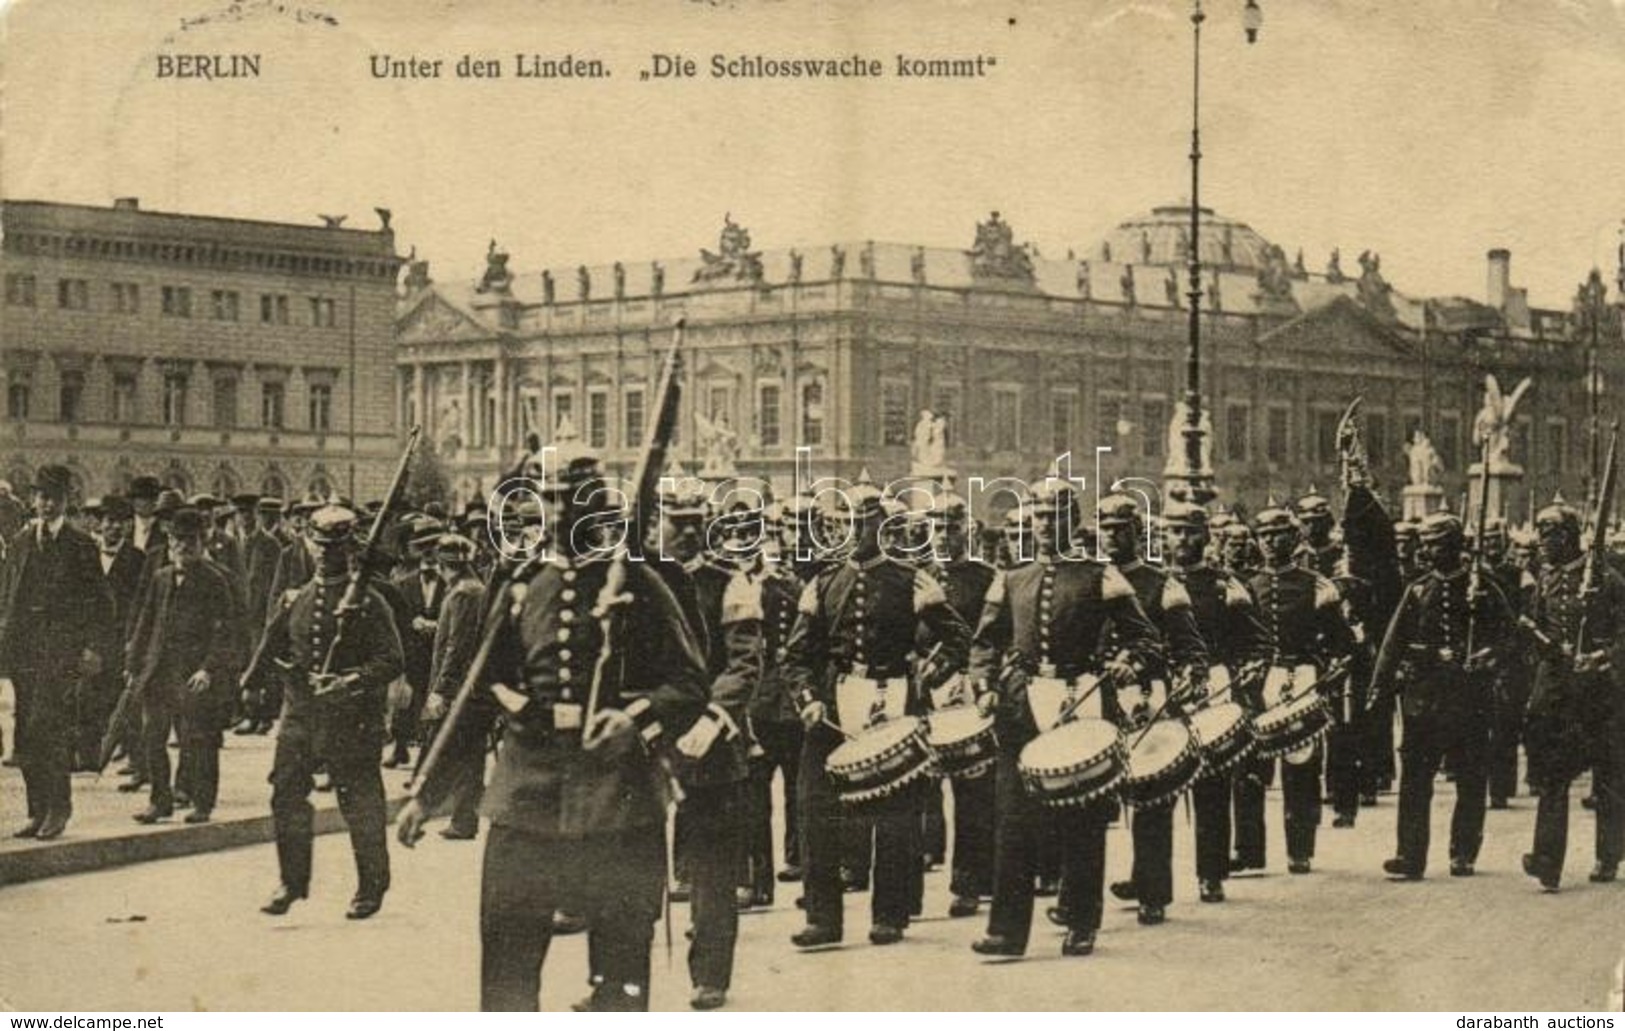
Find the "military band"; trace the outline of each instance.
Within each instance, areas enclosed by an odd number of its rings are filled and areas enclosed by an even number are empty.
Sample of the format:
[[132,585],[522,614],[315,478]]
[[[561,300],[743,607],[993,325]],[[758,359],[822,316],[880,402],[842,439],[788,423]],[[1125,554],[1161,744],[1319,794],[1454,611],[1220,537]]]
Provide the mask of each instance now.
[[[483,1009],[536,1009],[551,940],[573,920],[588,931],[591,1010],[647,1009],[653,929],[669,901],[689,901],[692,1007],[727,1005],[744,911],[788,904],[775,885],[800,882],[805,921],[792,946],[807,951],[846,943],[845,894],[870,890],[869,943],[893,945],[921,914],[926,872],[946,860],[950,917],[972,917],[992,902],[975,954],[996,961],[1029,953],[1037,898],[1053,893],[1063,956],[1091,955],[1103,925],[1109,827],[1124,816],[1131,875],[1109,886],[1146,927],[1163,923],[1175,898],[1175,809],[1190,798],[1198,899],[1223,903],[1231,874],[1268,867],[1267,788],[1278,783],[1288,871],[1313,871],[1325,800],[1344,829],[1398,778],[1396,846],[1381,870],[1397,882],[1427,877],[1433,785],[1446,772],[1455,786],[1446,857],[1452,877],[1477,873],[1488,817],[1519,794],[1520,747],[1539,809],[1524,869],[1548,893],[1563,883],[1571,785],[1589,770],[1596,813],[1591,881],[1613,883],[1625,854],[1625,705],[1619,701],[1625,583],[1583,513],[1559,500],[1533,517],[1533,534],[1443,511],[1395,522],[1363,478],[1345,479],[1343,512],[1315,489],[1251,517],[1175,496],[1157,508],[1124,493],[1099,498],[1089,522],[1082,492],[1051,475],[985,529],[950,481],[889,495],[862,475],[832,512],[811,495],[740,500],[711,481],[679,477],[661,493],[644,563],[605,545],[640,517],[612,500],[601,456],[562,434],[562,466],[534,484],[543,506],[396,511],[343,499],[185,496],[143,475],[123,493],[72,509],[69,471],[43,465],[33,485],[33,515],[11,533],[0,570],[0,671],[16,686],[18,758],[28,807],[18,837],[61,837],[72,813],[70,771],[102,768],[121,753],[140,823],[209,822],[218,803],[223,730],[277,734],[268,796],[277,838],[278,885],[263,912],[280,917],[310,893],[317,781],[330,782],[350,834],[357,880],[347,917],[377,914],[391,885],[383,770],[428,766],[400,820],[400,842],[415,845],[428,819],[448,815],[444,840],[485,838],[479,915]],[[381,570],[360,536],[374,520],[396,549]],[[492,529],[549,547],[525,558],[505,555]]]

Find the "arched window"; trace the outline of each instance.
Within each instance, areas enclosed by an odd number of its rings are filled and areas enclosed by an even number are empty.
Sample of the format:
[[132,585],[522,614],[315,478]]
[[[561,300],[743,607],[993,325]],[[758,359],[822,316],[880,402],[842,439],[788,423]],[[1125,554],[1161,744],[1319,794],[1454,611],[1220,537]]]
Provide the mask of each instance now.
[[279,498],[289,501],[294,500],[289,497],[287,482],[280,472],[273,470],[267,472],[261,480],[261,492],[263,496]]
[[211,491],[216,497],[228,500],[240,492],[240,477],[228,466],[223,464],[216,469],[211,480]]
[[328,498],[333,495],[333,488],[330,480],[325,472],[318,471],[311,476],[307,492],[317,497]]
[[192,493],[190,476],[183,467],[177,464],[173,464],[160,476],[164,487],[178,491],[184,496]]

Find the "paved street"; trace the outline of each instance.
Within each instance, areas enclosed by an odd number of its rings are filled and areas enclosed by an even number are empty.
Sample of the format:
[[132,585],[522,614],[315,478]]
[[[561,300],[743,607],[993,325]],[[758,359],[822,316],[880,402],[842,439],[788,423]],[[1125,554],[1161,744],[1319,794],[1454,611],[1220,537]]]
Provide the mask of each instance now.
[[[1059,932],[1042,927],[1023,963],[987,963],[968,951],[984,921],[929,918],[916,923],[904,944],[884,950],[867,945],[866,895],[848,897],[848,945],[832,953],[797,955],[786,940],[800,923],[791,885],[772,912],[744,916],[733,1009],[1360,1009],[1563,1010],[1600,1008],[1625,943],[1625,885],[1589,885],[1592,816],[1576,805],[1565,891],[1545,897],[1516,868],[1532,827],[1533,800],[1520,798],[1513,811],[1492,813],[1479,877],[1464,881],[1443,875],[1447,786],[1435,809],[1434,872],[1421,884],[1388,884],[1378,870],[1392,846],[1394,800],[1389,796],[1351,832],[1323,828],[1316,873],[1304,878],[1284,874],[1277,795],[1271,799],[1271,872],[1232,880],[1227,904],[1207,907],[1193,901],[1189,829],[1179,821],[1179,897],[1165,926],[1141,929],[1129,908],[1111,906],[1095,957],[1063,960],[1058,954]],[[415,853],[394,849],[394,888],[380,917],[361,925],[343,919],[354,877],[344,836],[318,838],[313,897],[279,921],[255,912],[276,881],[273,849],[257,846],[0,889],[0,1004],[25,1010],[88,1009],[468,1009],[476,1005],[478,844],[447,843],[432,833]],[[560,1009],[584,993],[584,938],[557,942],[547,969],[543,1006]],[[687,907],[677,907],[675,955],[668,967],[657,928],[655,1007],[683,1008],[688,992],[682,937]],[[948,899],[945,872],[928,877],[928,914],[944,914]],[[1117,828],[1108,844],[1114,876],[1128,869],[1127,834]]]

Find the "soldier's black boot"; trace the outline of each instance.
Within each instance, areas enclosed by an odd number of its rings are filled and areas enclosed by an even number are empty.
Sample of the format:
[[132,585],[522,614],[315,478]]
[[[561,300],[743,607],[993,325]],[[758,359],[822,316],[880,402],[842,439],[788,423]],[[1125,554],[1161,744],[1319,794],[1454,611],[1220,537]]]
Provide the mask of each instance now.
[[1072,957],[1089,956],[1095,949],[1096,933],[1092,931],[1069,930],[1062,943],[1061,952],[1063,956]]
[[1594,883],[1613,883],[1617,878],[1618,864],[1599,861],[1594,867],[1589,876],[1589,880]]
[[1525,853],[1522,858],[1522,868],[1526,874],[1539,880],[1543,891],[1547,893],[1557,893],[1560,888],[1560,871],[1552,870],[1549,864],[1533,853]]
[[306,898],[308,893],[304,890],[296,890],[285,885],[280,885],[269,901],[261,907],[261,912],[275,916],[285,915],[291,908],[294,902]]
[[1024,955],[1025,949],[1025,944],[1001,935],[990,934],[972,944],[973,951],[980,955],[994,957],[1014,958]]
[[1401,857],[1395,857],[1384,861],[1383,870],[1393,879],[1403,881],[1419,881],[1423,879],[1423,873],[1407,860]]
[[1218,880],[1203,879],[1200,884],[1199,897],[1201,902],[1208,903],[1220,903],[1225,901],[1225,894],[1222,882]]

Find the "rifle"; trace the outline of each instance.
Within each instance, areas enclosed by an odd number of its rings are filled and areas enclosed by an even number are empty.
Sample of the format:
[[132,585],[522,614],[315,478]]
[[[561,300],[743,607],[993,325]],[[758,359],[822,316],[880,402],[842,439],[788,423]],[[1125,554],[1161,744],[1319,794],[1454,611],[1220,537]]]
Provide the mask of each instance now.
[[633,477],[636,494],[633,500],[632,518],[622,545],[614,556],[595,604],[594,614],[599,620],[603,644],[595,664],[583,726],[590,727],[597,712],[604,673],[614,651],[615,631],[619,610],[632,599],[624,590],[632,548],[641,549],[656,510],[659,480],[666,465],[666,453],[676,427],[680,394],[681,350],[686,320],[680,317],[675,323],[672,343],[664,361],[658,390],[656,418],[652,422]]
[[[437,726],[435,735],[428,748],[421,750],[407,787],[415,798],[440,761],[482,678],[496,644],[510,617],[516,613],[522,596],[514,598],[510,607],[510,588],[528,579],[527,572],[540,555],[527,555],[505,547],[498,550],[498,559],[490,580],[487,606],[482,623],[481,639],[460,682],[458,691]],[[526,438],[527,449],[515,467],[501,482],[524,480],[532,460],[541,449],[540,438],[533,433]]]
[[[414,426],[408,436],[406,447],[382,505],[378,510],[351,571],[345,592],[335,610],[337,622],[333,637],[329,643],[317,677],[325,683],[331,675],[331,669],[349,623],[348,616],[361,608],[369,578],[379,572],[383,562],[382,537],[387,523],[401,505],[408,476],[408,467],[421,435],[421,427]],[[314,693],[318,695],[327,693],[319,687]]]
[[1480,591],[1489,502],[1490,468],[1490,447],[1487,435],[1481,446],[1480,498],[1474,517],[1474,544],[1469,557],[1468,596],[1468,619],[1466,631],[1465,660],[1470,662],[1476,651],[1475,645],[1478,602]]
[[1610,441],[1592,524],[1592,540],[1586,556],[1579,594],[1582,610],[1575,640],[1574,651],[1576,659],[1585,654],[1584,646],[1588,620],[1591,609],[1590,597],[1595,590],[1601,564],[1605,562],[1607,529],[1617,477],[1617,448],[1619,433],[1619,423],[1617,419],[1612,422]]

